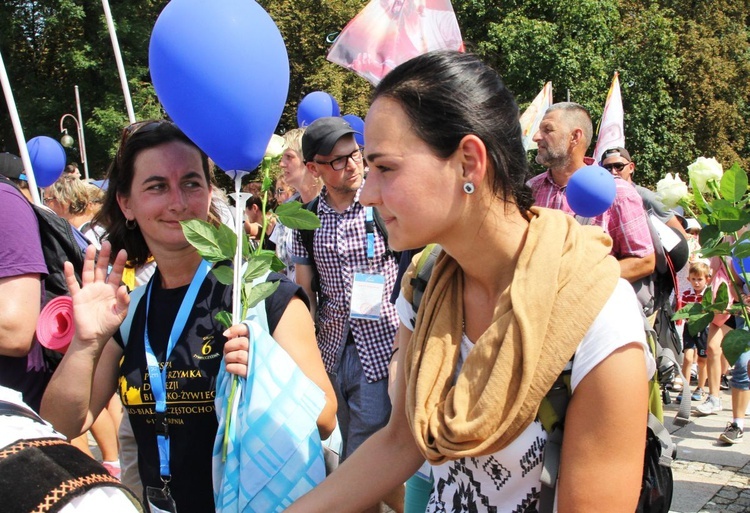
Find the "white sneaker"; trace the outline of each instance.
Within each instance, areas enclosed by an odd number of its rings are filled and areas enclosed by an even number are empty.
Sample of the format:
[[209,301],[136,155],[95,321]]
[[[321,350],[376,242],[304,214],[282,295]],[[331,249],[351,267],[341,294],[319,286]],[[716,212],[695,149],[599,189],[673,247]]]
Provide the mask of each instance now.
[[722,406],[721,401],[719,398],[709,395],[703,403],[696,407],[696,412],[699,416],[703,416],[715,414],[722,411]]

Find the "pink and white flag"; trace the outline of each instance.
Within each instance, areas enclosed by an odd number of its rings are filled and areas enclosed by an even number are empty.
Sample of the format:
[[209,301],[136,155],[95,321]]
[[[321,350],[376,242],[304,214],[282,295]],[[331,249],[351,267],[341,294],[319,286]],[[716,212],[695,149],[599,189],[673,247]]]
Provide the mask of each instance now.
[[608,93],[598,131],[597,143],[595,147],[593,156],[596,162],[600,162],[602,154],[608,149],[616,147],[625,147],[624,120],[624,111],[623,107],[619,81],[619,73],[615,72],[611,86]]
[[362,11],[346,25],[333,44],[327,56],[328,60],[353,71],[375,85],[390,71],[400,64],[414,57],[433,50],[448,49],[463,51],[463,44],[457,20],[449,0],[372,0]]
[[539,93],[523,113],[519,120],[522,128],[523,144],[526,151],[537,149],[537,144],[532,139],[538,130],[541,121],[548,107],[553,103],[552,96],[552,82],[547,82]]

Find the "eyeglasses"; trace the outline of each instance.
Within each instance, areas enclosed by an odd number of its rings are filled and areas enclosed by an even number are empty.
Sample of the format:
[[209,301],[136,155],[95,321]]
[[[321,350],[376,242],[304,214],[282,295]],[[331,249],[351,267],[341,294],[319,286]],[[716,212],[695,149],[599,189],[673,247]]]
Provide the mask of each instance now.
[[322,165],[329,165],[332,169],[336,171],[340,171],[344,170],[347,165],[349,159],[356,163],[361,163],[363,159],[362,154],[360,148],[358,148],[348,155],[342,156],[334,159],[330,161],[322,161],[314,160],[315,163]]
[[613,169],[617,172],[621,172],[626,166],[630,164],[630,162],[626,163],[616,162],[618,163],[604,164],[601,166],[611,173]]

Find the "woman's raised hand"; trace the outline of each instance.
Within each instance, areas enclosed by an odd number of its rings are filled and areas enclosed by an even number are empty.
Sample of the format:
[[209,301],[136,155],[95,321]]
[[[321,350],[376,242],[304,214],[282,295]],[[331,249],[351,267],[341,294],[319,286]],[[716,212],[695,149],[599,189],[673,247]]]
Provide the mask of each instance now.
[[111,247],[109,242],[104,241],[97,260],[95,247],[91,244],[86,251],[82,275],[82,283],[80,287],[74,274],[72,263],[66,262],[64,266],[66,281],[74,304],[74,321],[77,339],[87,345],[96,343],[105,344],[112,336],[126,317],[130,298],[126,287],[120,283],[127,256],[125,249],[119,252],[108,275]]
[[248,333],[248,329],[246,325],[242,324],[238,324],[232,326],[223,333],[228,339],[224,347],[224,358],[227,372],[243,377],[247,377],[248,367],[247,369],[249,341],[247,337]]

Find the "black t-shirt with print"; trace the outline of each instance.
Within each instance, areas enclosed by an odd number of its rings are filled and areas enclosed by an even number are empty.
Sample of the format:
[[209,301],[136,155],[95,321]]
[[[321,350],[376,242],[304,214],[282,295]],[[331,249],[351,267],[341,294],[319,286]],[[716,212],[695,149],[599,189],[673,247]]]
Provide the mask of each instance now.
[[[231,312],[232,287],[220,284],[210,272],[200,289],[184,329],[173,350],[168,363],[166,385],[170,446],[171,492],[180,513],[214,511],[211,465],[213,445],[218,426],[214,406],[216,381],[221,363],[225,338],[222,334],[226,329],[214,318],[221,309]],[[120,368],[119,391],[124,406],[127,410],[138,447],[139,471],[144,486],[161,487],[154,415],[154,400],[148,380],[144,346],[144,324],[146,317],[146,296],[138,304],[134,314],[128,342]],[[165,290],[161,289],[158,268],[153,280],[148,321],[149,341],[158,361],[163,362],[170,331],[188,286]],[[277,291],[265,301],[269,332],[273,333],[290,300],[296,296],[308,301],[301,288],[280,274],[271,273],[266,281],[281,281]],[[118,344],[123,345],[118,331],[115,338]]]

